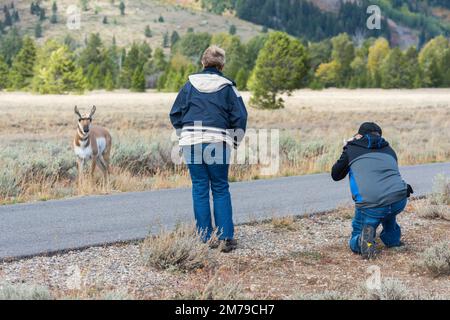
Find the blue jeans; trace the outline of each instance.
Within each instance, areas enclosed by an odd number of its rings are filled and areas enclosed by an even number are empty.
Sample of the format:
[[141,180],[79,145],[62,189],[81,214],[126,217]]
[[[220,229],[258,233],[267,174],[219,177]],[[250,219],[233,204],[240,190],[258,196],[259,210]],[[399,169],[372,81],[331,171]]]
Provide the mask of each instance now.
[[376,230],[381,223],[383,227],[380,237],[384,244],[388,247],[396,247],[401,245],[401,229],[396,220],[397,215],[401,213],[405,208],[407,204],[407,199],[405,199],[385,207],[371,208],[355,208],[355,216],[352,223],[353,231],[349,244],[352,251],[356,253],[360,253],[360,248],[359,241],[361,233],[364,227],[368,225],[373,227]]
[[205,242],[210,238],[214,230],[212,225],[210,201],[210,190],[212,190],[214,214],[214,219],[218,234],[220,240],[232,240],[234,237],[234,225],[232,217],[232,211],[231,196],[229,190],[228,174],[229,170],[230,148],[223,143],[216,144],[204,144],[186,147],[183,147],[183,153],[191,176],[193,204],[197,229],[202,236]]

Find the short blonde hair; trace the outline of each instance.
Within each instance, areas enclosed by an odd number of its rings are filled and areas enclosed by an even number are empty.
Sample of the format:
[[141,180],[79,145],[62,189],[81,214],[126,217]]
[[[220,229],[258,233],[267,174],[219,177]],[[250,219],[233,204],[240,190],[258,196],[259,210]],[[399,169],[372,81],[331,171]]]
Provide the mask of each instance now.
[[213,46],[208,47],[203,54],[201,61],[204,67],[206,68],[210,67],[214,67],[218,69],[223,69],[226,61],[226,55],[225,50],[224,50],[216,45],[211,45]]

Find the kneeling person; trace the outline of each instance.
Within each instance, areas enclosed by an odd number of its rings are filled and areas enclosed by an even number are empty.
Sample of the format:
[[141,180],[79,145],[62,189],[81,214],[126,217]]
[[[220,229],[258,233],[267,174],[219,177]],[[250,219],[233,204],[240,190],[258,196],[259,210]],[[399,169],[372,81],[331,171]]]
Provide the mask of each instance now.
[[411,187],[404,182],[399,171],[396,153],[382,136],[382,130],[376,123],[364,123],[355,137],[347,143],[340,158],[332,168],[332,179],[339,182],[349,174],[351,192],[355,205],[355,216],[352,223],[353,230],[350,242],[350,247],[353,252],[361,254],[366,258],[371,258],[375,252],[375,244],[376,230],[381,223],[383,229],[379,237],[387,247],[396,247],[401,246],[401,229],[396,220],[397,215],[403,211],[407,204],[407,199],[413,191]]

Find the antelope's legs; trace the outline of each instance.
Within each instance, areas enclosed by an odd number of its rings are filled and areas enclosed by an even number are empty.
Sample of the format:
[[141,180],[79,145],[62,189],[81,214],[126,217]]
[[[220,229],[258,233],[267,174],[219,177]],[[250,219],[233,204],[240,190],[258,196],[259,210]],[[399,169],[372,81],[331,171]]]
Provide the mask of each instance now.
[[102,155],[99,155],[97,159],[97,164],[98,166],[101,170],[103,174],[103,189],[106,193],[107,186],[109,185],[109,166]]
[[84,165],[84,159],[77,158],[77,162],[78,176],[78,189],[81,190],[82,181]]
[[105,167],[106,170],[105,175],[105,180],[107,188],[109,189],[110,185],[109,184],[109,177],[111,173],[111,169],[109,165],[111,150],[111,143],[109,143],[102,157],[103,163]]
[[98,156],[93,156],[92,158],[90,174],[91,186],[94,186],[95,182],[94,184],[94,177],[96,165],[98,160]]

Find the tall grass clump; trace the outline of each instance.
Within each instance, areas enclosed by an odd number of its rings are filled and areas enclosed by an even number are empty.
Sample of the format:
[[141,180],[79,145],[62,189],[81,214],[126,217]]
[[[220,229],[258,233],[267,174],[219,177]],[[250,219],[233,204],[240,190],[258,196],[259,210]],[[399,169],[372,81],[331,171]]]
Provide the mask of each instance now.
[[214,265],[216,261],[216,257],[206,244],[201,241],[201,237],[193,226],[189,226],[183,225],[176,228],[172,233],[164,230],[160,232],[157,236],[149,236],[143,243],[141,247],[141,255],[145,265],[159,269],[167,269],[177,271],[190,271],[203,268]]
[[10,284],[6,283],[4,284],[0,284],[0,300],[52,300],[53,298],[47,288],[41,286],[24,284]]

